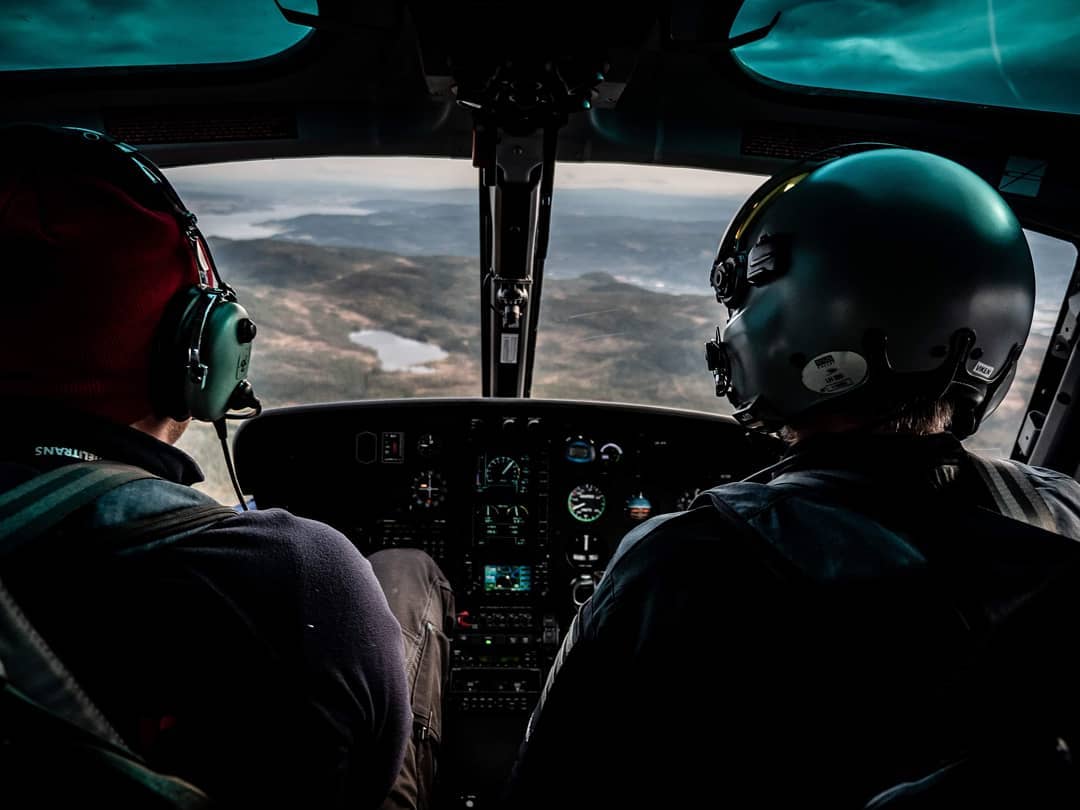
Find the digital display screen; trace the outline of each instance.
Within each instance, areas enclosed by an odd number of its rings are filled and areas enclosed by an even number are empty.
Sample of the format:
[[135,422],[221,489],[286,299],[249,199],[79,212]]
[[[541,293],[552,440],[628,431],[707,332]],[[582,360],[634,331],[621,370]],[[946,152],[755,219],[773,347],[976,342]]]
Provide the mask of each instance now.
[[529,517],[528,507],[520,504],[484,504],[477,507],[476,512],[478,520],[478,537],[483,540],[508,540],[519,546],[526,543]]
[[565,452],[565,458],[570,462],[579,464],[592,462],[595,458],[596,453],[593,444],[589,441],[581,437],[567,441]]
[[494,592],[527,593],[531,591],[532,565],[484,565],[484,589],[486,593]]
[[502,497],[528,494],[530,479],[530,468],[528,455],[515,455],[496,453],[484,454],[478,458],[476,489],[477,493],[488,493]]

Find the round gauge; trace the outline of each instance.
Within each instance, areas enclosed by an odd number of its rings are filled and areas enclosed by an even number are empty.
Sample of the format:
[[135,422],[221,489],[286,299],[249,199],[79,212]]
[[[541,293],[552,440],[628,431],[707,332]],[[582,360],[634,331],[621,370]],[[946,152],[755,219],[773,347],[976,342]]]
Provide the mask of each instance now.
[[578,435],[567,440],[565,452],[565,457],[568,462],[581,464],[593,462],[596,457],[596,451],[592,442]]
[[622,459],[624,452],[622,448],[614,442],[610,442],[603,445],[600,449],[599,455],[602,462],[608,464],[613,464],[617,463]]
[[650,500],[642,493],[638,494],[628,499],[626,506],[626,514],[631,520],[640,521],[649,518],[652,512],[652,505]]
[[419,472],[412,480],[412,495],[413,503],[422,508],[428,509],[437,507],[444,502],[446,494],[446,488],[445,481],[441,474],[430,470]]
[[567,544],[567,560],[569,564],[576,567],[591,568],[598,566],[601,558],[601,541],[594,535],[585,534],[572,538]]
[[441,447],[441,443],[433,434],[427,433],[420,436],[417,442],[417,450],[420,455],[427,458],[437,455]]
[[588,523],[596,521],[603,515],[606,504],[605,494],[596,486],[592,484],[583,484],[573,488],[568,497],[568,508],[572,517],[581,522]]
[[487,484],[497,486],[517,486],[521,473],[521,468],[516,460],[508,456],[493,457],[488,463],[485,472]]
[[685,511],[689,509],[693,501],[702,490],[699,488],[685,490],[675,501],[676,510],[681,511]]

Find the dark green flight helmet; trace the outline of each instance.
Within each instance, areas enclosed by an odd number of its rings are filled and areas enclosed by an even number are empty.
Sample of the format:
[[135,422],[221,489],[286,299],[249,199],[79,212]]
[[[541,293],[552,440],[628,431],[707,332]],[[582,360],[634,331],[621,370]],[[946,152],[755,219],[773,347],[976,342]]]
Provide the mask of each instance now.
[[805,163],[768,181],[752,195],[727,228],[710,278],[718,299],[728,307],[729,322],[706,347],[707,362],[713,372],[718,396],[727,394],[742,425],[770,432],[820,413],[843,412],[883,421],[911,400],[947,398],[956,408],[952,432],[960,438],[971,434],[1005,396],[1032,323],[1036,280],[1029,247],[1016,217],[997,191],[966,167],[931,153],[878,145],[854,145],[843,156]]

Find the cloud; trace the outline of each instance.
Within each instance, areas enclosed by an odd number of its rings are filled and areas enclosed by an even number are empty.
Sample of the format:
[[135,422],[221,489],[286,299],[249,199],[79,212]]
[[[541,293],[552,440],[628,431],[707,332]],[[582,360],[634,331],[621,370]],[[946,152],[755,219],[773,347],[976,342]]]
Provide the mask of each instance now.
[[794,3],[771,0],[748,0],[736,23],[734,34],[765,23],[778,10],[783,11],[780,23],[766,39],[738,50],[737,55],[748,67],[772,79],[793,84],[1062,111],[1080,112],[1075,90],[1080,69],[1080,5],[1073,0],[1040,0],[1039,4],[1017,0],[995,0],[961,5],[945,0],[812,0]]
[[[8,0],[0,17],[0,69],[19,69],[174,64],[247,60],[274,54],[299,41],[309,30],[286,22],[271,1],[207,0],[48,0]],[[312,11],[306,0],[294,0],[288,6]]]
[[[407,157],[329,157],[268,160],[171,168],[168,173],[172,181],[193,187],[234,188],[241,190],[249,185],[287,187],[298,186],[341,189],[369,187],[424,190],[445,189],[474,189],[477,182],[476,171],[469,160]],[[620,189],[681,195],[746,197],[763,181],[760,176],[686,168],[606,163],[559,163],[556,168],[556,188],[589,188]]]

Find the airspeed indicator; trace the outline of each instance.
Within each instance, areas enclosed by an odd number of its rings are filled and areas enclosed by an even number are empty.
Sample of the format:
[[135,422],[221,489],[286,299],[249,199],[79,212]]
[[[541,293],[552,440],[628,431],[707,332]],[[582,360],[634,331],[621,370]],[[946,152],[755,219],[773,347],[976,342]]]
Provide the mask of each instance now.
[[596,521],[603,515],[606,504],[605,494],[596,486],[592,484],[583,484],[573,488],[568,497],[568,509],[572,517],[581,522],[588,523]]

